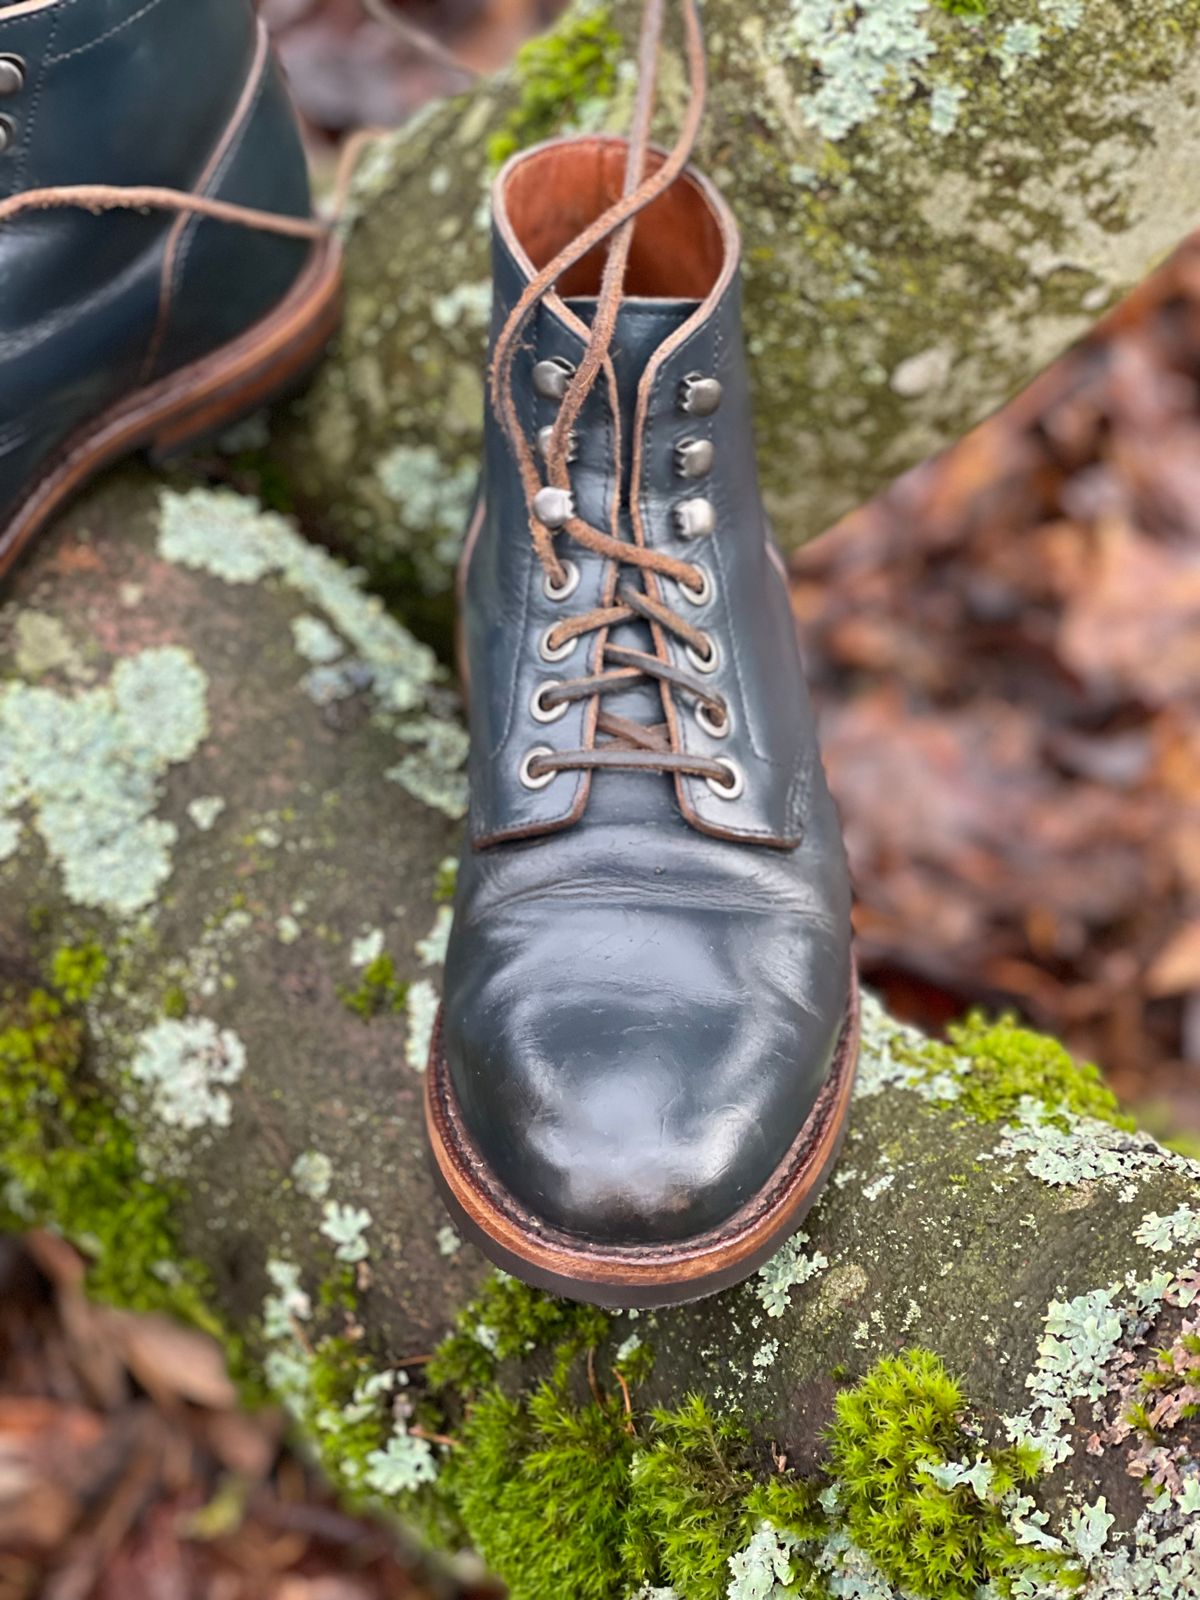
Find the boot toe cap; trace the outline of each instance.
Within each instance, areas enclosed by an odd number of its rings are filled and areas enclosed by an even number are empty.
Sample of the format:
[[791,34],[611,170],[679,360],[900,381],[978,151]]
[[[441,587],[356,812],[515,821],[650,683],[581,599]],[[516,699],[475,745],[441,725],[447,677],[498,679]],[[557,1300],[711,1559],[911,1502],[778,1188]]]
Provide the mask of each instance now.
[[527,939],[517,939],[484,960],[478,950],[466,970],[466,992],[449,983],[445,1053],[462,1116],[482,1157],[515,1201],[542,1224],[594,1244],[635,1246],[683,1241],[722,1227],[770,1181],[812,1112],[835,1055],[848,991],[848,949],[820,928],[775,930],[770,958],[747,962],[747,941],[722,941],[711,923],[664,929],[659,915],[653,939],[642,940],[624,918],[605,930],[603,913],[594,913],[587,942],[560,941],[594,953],[584,966],[551,964],[539,973]]

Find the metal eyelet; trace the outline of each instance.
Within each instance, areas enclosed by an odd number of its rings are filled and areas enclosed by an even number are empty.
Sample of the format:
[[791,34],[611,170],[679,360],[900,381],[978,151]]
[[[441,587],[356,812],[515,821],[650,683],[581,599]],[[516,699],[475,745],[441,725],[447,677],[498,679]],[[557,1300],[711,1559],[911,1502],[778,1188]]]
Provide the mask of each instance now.
[[538,362],[534,367],[532,375],[533,384],[537,393],[544,398],[560,402],[564,399],[571,381],[575,375],[576,367],[568,360],[559,356]]
[[709,648],[709,653],[707,657],[701,656],[691,645],[685,646],[685,654],[691,665],[699,672],[706,675],[716,672],[720,664],[720,654],[716,640],[710,635],[706,635]]
[[556,722],[566,715],[571,703],[565,700],[554,706],[547,706],[544,702],[547,693],[561,687],[562,680],[550,679],[544,681],[535,689],[530,702],[530,713],[537,722],[547,724]]
[[740,798],[745,789],[745,774],[739,764],[727,757],[716,757],[717,762],[730,774],[731,781],[727,784],[718,782],[715,778],[708,778],[704,780],[712,792],[719,798],[730,801]]
[[26,85],[27,65],[24,59],[17,55],[6,54],[0,56],[0,96],[8,97],[20,93]]
[[700,728],[712,738],[722,740],[729,737],[732,731],[733,723],[732,713],[728,706],[725,707],[723,720],[718,722],[714,714],[704,702],[698,702],[695,708],[695,719]]
[[551,635],[555,632],[558,625],[553,623],[542,635],[539,641],[539,654],[544,661],[554,663],[566,660],[574,653],[578,645],[580,636],[574,635],[557,646],[551,644]]
[[572,596],[578,587],[581,579],[580,569],[576,563],[568,559],[563,559],[559,562],[565,574],[564,583],[556,588],[550,575],[546,574],[543,580],[543,592],[546,598],[555,603],[562,603]]
[[710,572],[703,564],[693,563],[696,571],[700,573],[702,581],[700,588],[694,588],[685,582],[680,582],[679,587],[682,595],[687,602],[694,606],[700,607],[708,604],[712,601],[715,591],[715,585]]
[[0,115],[0,155],[10,152],[16,144],[16,123],[9,117]]
[[522,785],[533,792],[549,786],[559,774],[555,771],[551,771],[540,776],[534,776],[529,769],[535,760],[556,754],[549,746],[537,746],[528,751],[522,761],[519,770],[519,778]]

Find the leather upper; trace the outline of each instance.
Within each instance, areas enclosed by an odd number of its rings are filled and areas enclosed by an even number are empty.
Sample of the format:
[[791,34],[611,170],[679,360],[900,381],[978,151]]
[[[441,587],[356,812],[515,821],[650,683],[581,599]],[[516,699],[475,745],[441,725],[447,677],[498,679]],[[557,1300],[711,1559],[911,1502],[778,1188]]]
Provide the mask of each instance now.
[[[718,647],[718,669],[705,679],[729,704],[733,725],[725,738],[705,730],[687,693],[647,681],[605,701],[625,719],[673,724],[673,748],[735,760],[746,782],[736,799],[717,795],[704,778],[618,771],[564,771],[536,791],[521,783],[521,765],[531,748],[577,751],[589,738],[586,700],[548,724],[534,716],[534,696],[547,679],[583,676],[597,667],[597,635],[586,635],[568,660],[548,664],[538,646],[551,626],[603,604],[611,563],[563,538],[556,551],[579,568],[579,585],[565,602],[548,597],[508,439],[489,414],[481,511],[465,570],[462,617],[470,692],[471,810],[446,976],[445,1051],[462,1116],[488,1166],[519,1203],[550,1224],[586,1240],[614,1244],[681,1239],[718,1227],[767,1181],[801,1130],[831,1069],[850,989],[849,883],[839,827],[821,766],[781,562],[769,536],[758,488],[742,332],[738,232],[724,203],[699,175],[687,173],[688,205],[720,258],[708,294],[694,298],[704,272],[688,269],[697,234],[675,238],[681,293],[671,294],[670,248],[621,305],[613,351],[622,414],[614,418],[604,382],[593,388],[579,420],[571,483],[579,516],[604,530],[615,498],[624,535],[707,567],[714,585],[710,603],[693,608],[669,579],[658,580],[659,596],[706,631]],[[515,395],[528,438],[554,421],[558,403],[536,392],[533,366],[554,357],[580,362],[592,307],[586,274],[575,273],[562,298],[547,297],[529,324],[516,366]],[[582,161],[622,170],[625,146],[618,140],[578,140],[518,156],[496,183],[494,335],[536,268],[506,207],[521,166],[584,147]],[[718,378],[724,391],[716,414],[699,419],[680,408],[682,380],[693,374]],[[717,531],[702,540],[681,538],[675,508],[695,494],[713,502]],[[697,439],[714,444],[713,468],[699,481],[679,477],[677,446]],[[652,650],[651,628],[641,620],[614,628],[610,641]],[[661,647],[673,665],[691,671],[681,644],[665,635]]]
[[[37,188],[76,184],[151,185],[198,192],[303,217],[311,208],[306,167],[293,112],[249,0],[22,0],[0,10],[0,54],[24,62],[24,88],[0,99],[12,140],[0,157],[0,198]],[[121,395],[180,367],[243,331],[270,309],[295,281],[308,255],[306,243],[175,215],[65,210],[23,215],[0,229],[0,517],[70,434]]]

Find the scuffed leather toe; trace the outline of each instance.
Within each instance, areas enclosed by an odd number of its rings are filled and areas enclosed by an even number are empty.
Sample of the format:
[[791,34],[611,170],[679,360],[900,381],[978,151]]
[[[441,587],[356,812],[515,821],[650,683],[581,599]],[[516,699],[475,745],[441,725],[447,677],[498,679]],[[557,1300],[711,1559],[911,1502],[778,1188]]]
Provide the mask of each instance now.
[[[751,887],[732,878],[722,896],[703,885],[695,896],[694,871],[685,893],[672,897],[669,875],[659,881],[657,899],[548,896],[494,903],[472,919],[469,963],[452,962],[447,974],[446,1056],[464,1120],[492,1173],[519,1205],[542,1223],[589,1242],[612,1245],[670,1243],[718,1229],[769,1182],[808,1119],[831,1067],[843,1019],[841,1002],[848,990],[849,951],[834,919],[755,903]],[[836,999],[828,1012],[813,1007],[812,996]]]

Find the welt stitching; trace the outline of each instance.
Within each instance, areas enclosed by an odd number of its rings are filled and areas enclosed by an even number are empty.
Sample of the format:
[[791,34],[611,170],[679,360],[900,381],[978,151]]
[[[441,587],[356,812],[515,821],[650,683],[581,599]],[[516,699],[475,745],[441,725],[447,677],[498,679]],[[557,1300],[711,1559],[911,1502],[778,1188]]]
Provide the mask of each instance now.
[[125,30],[161,4],[163,0],[148,0],[140,9],[113,26],[104,33],[83,44],[56,56],[49,56],[48,65],[56,65],[84,54]]

